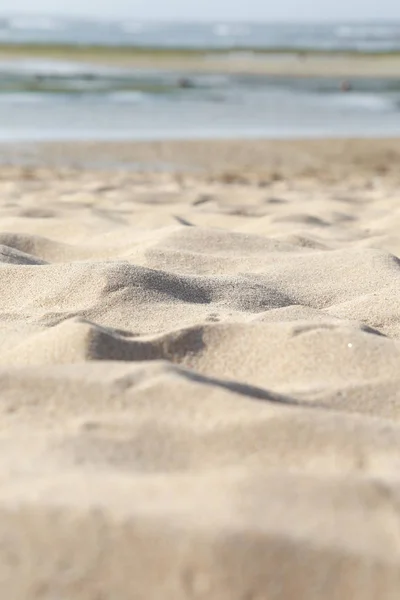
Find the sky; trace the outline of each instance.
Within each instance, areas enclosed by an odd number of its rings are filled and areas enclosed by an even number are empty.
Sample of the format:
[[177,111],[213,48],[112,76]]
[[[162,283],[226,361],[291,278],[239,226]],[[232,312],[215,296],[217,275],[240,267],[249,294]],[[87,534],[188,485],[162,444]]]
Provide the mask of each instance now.
[[0,13],[59,14],[69,16],[89,16],[122,18],[168,20],[240,20],[244,21],[299,20],[335,20],[400,19],[400,0],[235,0],[73,0],[0,0]]

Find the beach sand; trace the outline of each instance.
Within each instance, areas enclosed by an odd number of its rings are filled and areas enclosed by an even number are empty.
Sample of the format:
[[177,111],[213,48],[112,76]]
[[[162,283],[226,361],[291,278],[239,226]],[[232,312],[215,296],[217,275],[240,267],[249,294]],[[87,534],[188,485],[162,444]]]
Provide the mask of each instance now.
[[0,568],[2,597],[12,600],[200,599],[219,600],[398,600],[400,585],[400,263],[399,140],[318,142],[185,142],[150,144],[51,144],[40,147],[1,147],[0,188],[0,414]]
[[384,77],[398,79],[400,64],[400,52],[391,52],[374,54],[366,52],[332,52],[304,51],[300,52],[284,51],[250,51],[238,49],[225,51],[174,49],[118,47],[102,46],[77,46],[42,44],[22,45],[1,43],[0,48],[0,61],[23,61],[35,59],[71,61],[136,69],[161,69],[169,71],[200,73],[250,74],[278,76],[321,77],[365,77],[380,78]]

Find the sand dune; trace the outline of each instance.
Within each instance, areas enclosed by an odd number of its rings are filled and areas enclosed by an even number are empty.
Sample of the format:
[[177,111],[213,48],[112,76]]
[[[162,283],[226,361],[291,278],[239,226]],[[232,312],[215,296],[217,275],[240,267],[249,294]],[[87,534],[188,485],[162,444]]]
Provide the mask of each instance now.
[[[198,174],[104,172],[82,169],[3,167],[0,172],[0,417],[0,572],[4,597],[12,599],[80,598],[88,600],[137,598],[243,600],[369,600],[398,598],[400,549],[398,520],[400,428],[400,261],[398,183],[393,161],[384,175],[373,164],[361,167],[352,147],[343,158],[347,173],[326,161],[324,176],[298,172],[298,163],[282,177],[259,175],[230,180],[209,170]],[[304,144],[304,152],[312,159],[311,145]]]

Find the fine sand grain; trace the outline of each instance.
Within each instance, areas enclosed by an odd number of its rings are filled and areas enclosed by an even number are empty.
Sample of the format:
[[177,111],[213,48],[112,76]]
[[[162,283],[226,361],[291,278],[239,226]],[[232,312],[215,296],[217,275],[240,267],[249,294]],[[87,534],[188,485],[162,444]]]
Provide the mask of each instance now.
[[[400,213],[399,141],[373,142],[214,142],[173,144],[44,146],[35,154],[35,166],[16,166],[17,150],[2,149],[5,165],[0,168],[0,570],[2,597],[12,600],[398,600],[400,587]],[[151,164],[168,163],[170,172],[151,172]],[[120,161],[136,165],[137,169],[103,167]]]

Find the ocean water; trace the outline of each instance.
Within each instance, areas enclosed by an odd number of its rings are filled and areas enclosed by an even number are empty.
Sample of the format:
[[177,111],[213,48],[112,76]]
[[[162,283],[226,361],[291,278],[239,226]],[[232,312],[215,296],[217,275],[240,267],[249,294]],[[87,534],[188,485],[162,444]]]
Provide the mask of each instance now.
[[[99,66],[88,63],[41,59],[14,61],[0,60],[0,140],[101,139],[153,139],[201,137],[291,137],[400,135],[400,72],[398,80],[380,78],[354,80],[351,94],[340,93],[340,80],[332,78],[281,78],[257,75],[205,75]],[[27,43],[117,46],[126,45],[186,48],[243,48],[296,49],[351,50],[367,52],[400,51],[400,23],[272,25],[215,23],[209,24],[143,23],[135,21],[113,22],[51,18],[0,16],[0,43]],[[192,86],[183,89],[179,84],[181,78],[189,79]]]
[[0,13],[0,42],[22,43],[29,42],[110,45],[132,45],[160,47],[218,48],[235,47],[280,49],[284,48],[301,49],[377,51],[387,51],[400,50],[400,22],[318,23],[299,24],[287,23],[231,23],[227,22],[209,23],[175,23],[143,22],[132,19],[117,21],[71,19],[54,17],[8,16]]

